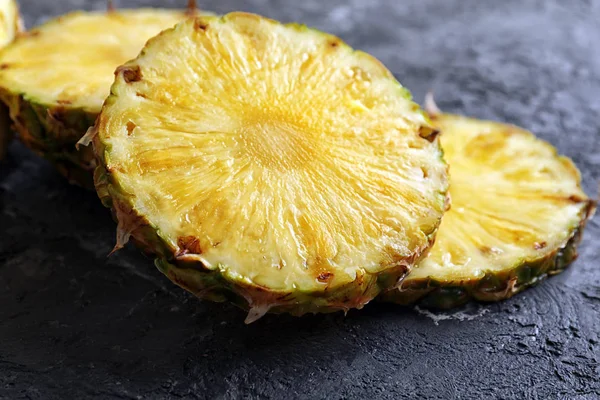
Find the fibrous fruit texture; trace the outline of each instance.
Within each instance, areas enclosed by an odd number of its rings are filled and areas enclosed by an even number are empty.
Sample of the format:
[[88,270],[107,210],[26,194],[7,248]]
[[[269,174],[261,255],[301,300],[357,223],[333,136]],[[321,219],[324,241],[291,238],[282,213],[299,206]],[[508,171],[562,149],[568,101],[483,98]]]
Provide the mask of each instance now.
[[256,15],[235,13],[224,16],[191,19],[149,41],[139,57],[119,68],[114,86],[92,134],[99,165],[95,176],[97,190],[105,205],[112,208],[119,224],[117,249],[130,237],[148,253],[156,256],[156,265],[171,280],[200,297],[218,301],[228,300],[250,310],[249,323],[269,311],[299,314],[360,308],[382,291],[397,284],[430,247],[446,205],[447,168],[429,120],[389,71],[370,55],[351,49],[338,38],[298,25],[285,25]]
[[445,215],[434,246],[427,258],[416,267],[398,289],[386,293],[381,299],[402,304],[420,304],[436,308],[448,308],[460,305],[470,300],[494,301],[508,298],[545,277],[563,271],[576,257],[578,244],[585,224],[596,206],[581,189],[579,172],[571,160],[558,155],[555,149],[529,132],[511,125],[446,114],[431,116],[435,124],[442,132],[441,139],[446,158],[450,166],[452,207]]
[[79,153],[74,146],[94,122],[109,91],[116,67],[137,56],[139,52],[149,38],[174,25],[186,17],[185,12],[153,9],[140,9],[97,13],[75,12],[52,20],[20,36],[0,54],[0,99],[9,106],[11,118],[21,140],[38,154],[48,159],[73,183],[93,188],[93,171],[95,162],[90,148],[83,148]]

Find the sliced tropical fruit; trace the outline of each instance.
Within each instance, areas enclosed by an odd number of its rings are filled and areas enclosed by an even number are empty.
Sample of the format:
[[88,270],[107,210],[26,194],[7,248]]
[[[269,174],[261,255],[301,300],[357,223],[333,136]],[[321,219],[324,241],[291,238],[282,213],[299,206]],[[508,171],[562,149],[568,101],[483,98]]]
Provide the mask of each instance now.
[[382,296],[383,300],[404,304],[420,303],[425,306],[442,309],[460,305],[470,300],[495,301],[508,298],[548,276],[561,272],[576,258],[578,244],[586,222],[594,212],[595,205],[582,190],[579,172],[571,160],[557,154],[556,149],[527,131],[512,125],[446,114],[434,114],[431,119],[442,132],[441,139],[446,159],[450,166],[452,207],[445,215],[434,246],[428,256],[410,274],[399,287]]
[[113,81],[116,67],[136,57],[148,39],[184,19],[187,13],[181,11],[158,9],[140,9],[103,12],[75,12],[52,20],[22,35],[0,53],[0,99],[9,106],[11,118],[22,141],[34,151],[52,161],[71,182],[93,188],[93,176],[94,160],[91,149],[86,148],[77,153],[75,146],[77,142],[94,123]]
[[253,14],[233,13],[220,18],[201,17],[181,23],[150,41],[137,59],[122,66],[95,127],[90,134],[98,160],[96,188],[105,205],[112,208],[119,223],[117,249],[131,236],[145,251],[155,256],[158,268],[174,282],[202,298],[218,301],[228,300],[251,310],[248,323],[269,311],[299,314],[360,308],[383,290],[394,286],[429,249],[446,206],[447,170],[436,136],[426,116],[387,69],[370,55],[350,48],[338,38],[295,24],[285,25]]
[[15,0],[0,0],[0,47],[3,47],[11,43],[17,34],[22,31],[23,27],[22,21],[20,16],[18,4]]
[[[15,0],[0,0],[0,49],[12,42],[17,34],[22,31],[22,22],[21,20],[18,6]],[[12,132],[10,128],[10,121],[7,107],[4,105],[0,105],[0,160],[4,157],[8,144],[12,137]]]

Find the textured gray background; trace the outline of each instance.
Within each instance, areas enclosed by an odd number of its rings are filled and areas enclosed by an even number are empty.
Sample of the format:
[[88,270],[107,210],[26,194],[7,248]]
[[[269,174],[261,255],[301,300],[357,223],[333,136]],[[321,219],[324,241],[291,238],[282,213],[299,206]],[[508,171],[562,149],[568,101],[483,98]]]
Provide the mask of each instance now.
[[[411,398],[598,399],[600,395],[600,325],[599,218],[590,222],[575,268],[507,302],[487,306],[473,305],[452,313],[434,313],[377,304],[347,315],[310,316],[298,319],[287,316],[269,316],[248,327],[243,325],[244,314],[231,306],[199,302],[168,282],[133,248],[106,259],[113,244],[114,224],[94,195],[66,185],[49,166],[15,143],[0,171],[0,398],[241,398]],[[600,177],[600,45],[600,1],[526,0],[355,0],[347,1],[205,0],[200,5],[220,13],[241,8],[281,19],[299,21],[340,35],[351,44],[377,55],[420,100],[428,88],[435,88],[440,105],[450,111],[513,122],[531,129],[574,159],[583,172],[586,191],[595,195]],[[74,8],[104,8],[104,1],[22,0],[22,8],[29,25]],[[152,5],[178,6],[185,1],[120,1],[121,6]]]

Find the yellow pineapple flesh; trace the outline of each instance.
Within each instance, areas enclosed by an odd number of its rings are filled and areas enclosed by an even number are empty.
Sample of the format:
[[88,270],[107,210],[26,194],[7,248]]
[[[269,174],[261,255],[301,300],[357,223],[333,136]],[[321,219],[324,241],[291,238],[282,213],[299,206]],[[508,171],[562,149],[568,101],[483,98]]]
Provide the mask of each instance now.
[[48,159],[73,183],[93,188],[94,159],[91,150],[76,151],[75,145],[93,124],[109,91],[114,78],[115,69],[120,65],[136,57],[148,39],[188,17],[192,12],[162,9],[137,9],[133,10],[115,10],[107,12],[87,12],[79,11],[55,18],[21,35],[0,53],[0,99],[10,108],[10,115],[21,140],[30,148],[40,155]]
[[527,131],[512,125],[446,114],[432,116],[435,125],[442,131],[441,140],[446,159],[450,166],[451,183],[450,192],[452,207],[444,216],[434,247],[426,258],[416,267],[397,290],[393,290],[383,298],[387,300],[405,304],[421,301],[434,307],[445,308],[461,304],[470,299],[497,300],[507,298],[549,274],[560,272],[577,256],[576,247],[586,221],[594,210],[594,204],[582,190],[579,172],[571,160],[558,155],[556,149]]
[[14,0],[0,0],[0,48],[4,47],[13,41],[17,34],[23,30],[23,26],[19,11],[18,3]]
[[22,93],[42,104],[51,105],[67,105],[93,112],[99,112],[112,84],[116,67],[137,56],[147,40],[184,19],[185,14],[179,10],[125,10],[104,13],[76,12],[63,16],[32,30],[25,36],[3,52],[0,58],[4,67],[1,76],[1,84],[16,93]]
[[99,163],[95,185],[105,204],[112,207],[119,222],[119,246],[131,235],[144,250],[157,256],[157,264],[173,281],[202,297],[218,300],[228,299],[257,311],[258,317],[267,310],[300,313],[361,307],[383,289],[395,285],[430,247],[446,204],[447,174],[440,147],[427,118],[389,71],[370,55],[351,49],[338,38],[298,25],[285,25],[253,14],[234,13],[221,18],[204,17],[187,21],[151,40],[137,59],[119,68],[114,86],[95,128],[93,142]]

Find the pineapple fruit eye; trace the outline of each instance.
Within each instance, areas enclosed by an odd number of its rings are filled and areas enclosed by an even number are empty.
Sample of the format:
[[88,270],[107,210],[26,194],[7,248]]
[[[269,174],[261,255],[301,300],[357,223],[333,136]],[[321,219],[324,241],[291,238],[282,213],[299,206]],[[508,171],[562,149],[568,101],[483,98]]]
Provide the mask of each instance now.
[[97,159],[96,187],[104,203],[113,209],[119,222],[118,247],[130,237],[147,252],[156,256],[158,267],[177,284],[202,297],[218,301],[228,300],[250,309],[249,322],[269,311],[299,314],[360,308],[382,291],[396,285],[431,246],[446,205],[447,167],[430,121],[386,68],[368,54],[353,50],[337,38],[299,25],[285,25],[253,14],[235,13],[221,17],[192,18],[150,40],[138,58],[119,68],[112,90],[92,134]]
[[470,299],[492,301],[507,298],[547,276],[562,271],[577,255],[576,248],[586,221],[594,211],[594,204],[581,189],[579,171],[569,159],[559,156],[552,146],[524,130],[510,125],[445,114],[434,116],[434,123],[443,133],[441,141],[451,170],[451,208],[445,215],[434,246],[428,256],[418,265],[397,290],[390,291],[382,299],[402,304],[421,303],[432,307],[446,308],[462,304]]
[[[83,148],[79,153],[74,147],[94,122],[105,99],[109,94],[116,67],[136,57],[148,39],[186,18],[186,14],[181,11],[153,9],[121,10],[104,13],[75,12],[52,20],[21,35],[0,54],[0,99],[9,106],[12,119],[22,141],[35,152],[48,159],[72,182],[93,189],[93,171],[95,163],[91,149]],[[5,40],[0,31],[0,44]]]

